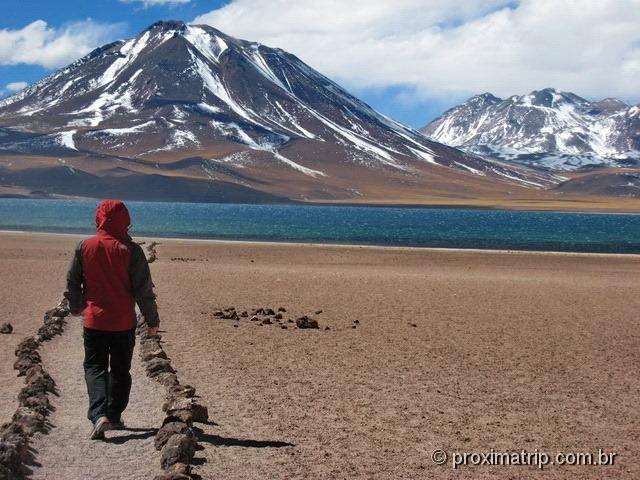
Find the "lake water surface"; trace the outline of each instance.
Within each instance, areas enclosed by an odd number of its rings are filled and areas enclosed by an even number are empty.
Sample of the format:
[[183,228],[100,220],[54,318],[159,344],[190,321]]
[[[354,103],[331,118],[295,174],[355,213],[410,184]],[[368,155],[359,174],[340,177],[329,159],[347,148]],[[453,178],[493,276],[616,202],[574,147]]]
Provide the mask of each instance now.
[[[232,240],[245,240],[434,247],[624,253],[640,253],[640,215],[533,212],[463,209],[327,206],[211,204],[137,202],[126,202],[133,217],[131,235]],[[94,212],[98,201],[0,199],[0,229],[51,232],[92,234],[95,230]]]

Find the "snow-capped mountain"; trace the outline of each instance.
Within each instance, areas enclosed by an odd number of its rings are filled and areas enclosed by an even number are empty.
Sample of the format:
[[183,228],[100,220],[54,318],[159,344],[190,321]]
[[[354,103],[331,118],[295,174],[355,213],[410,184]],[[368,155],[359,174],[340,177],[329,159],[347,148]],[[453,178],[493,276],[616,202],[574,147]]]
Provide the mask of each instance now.
[[107,191],[130,197],[137,193],[143,198],[236,201],[328,200],[333,201],[356,199],[384,191],[387,199],[401,190],[412,198],[451,189],[475,191],[545,188],[560,181],[558,177],[472,155],[427,139],[423,134],[383,116],[290,53],[232,37],[206,25],[190,25],[177,21],[160,21],[132,39],[110,43],[0,103],[0,186],[31,191],[95,196]]
[[489,93],[474,96],[462,104],[451,109],[420,130],[433,140],[471,152],[512,161],[559,170],[572,170],[587,166],[627,166],[640,164],[640,105],[630,106],[618,100],[609,98],[596,102],[590,102],[572,93],[546,89],[519,96],[513,96],[503,100]]

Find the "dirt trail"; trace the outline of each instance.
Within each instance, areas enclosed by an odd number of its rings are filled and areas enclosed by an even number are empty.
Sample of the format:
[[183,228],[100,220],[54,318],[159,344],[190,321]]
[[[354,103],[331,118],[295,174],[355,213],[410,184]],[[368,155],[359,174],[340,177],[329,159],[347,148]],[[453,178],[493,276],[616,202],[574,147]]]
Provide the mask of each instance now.
[[164,397],[163,387],[146,376],[139,358],[137,344],[132,365],[133,386],[129,406],[123,416],[128,430],[106,432],[107,442],[89,440],[90,423],[85,416],[88,404],[82,364],[83,356],[82,328],[80,318],[70,318],[63,335],[41,348],[44,364],[57,383],[59,397],[51,397],[55,410],[49,418],[53,427],[47,435],[35,435],[31,446],[35,449],[35,459],[38,464],[29,466],[32,471],[28,478],[37,479],[48,479],[83,480],[88,478],[104,480],[111,479],[151,479],[160,471],[159,456],[153,445],[154,436],[163,419],[161,407]]

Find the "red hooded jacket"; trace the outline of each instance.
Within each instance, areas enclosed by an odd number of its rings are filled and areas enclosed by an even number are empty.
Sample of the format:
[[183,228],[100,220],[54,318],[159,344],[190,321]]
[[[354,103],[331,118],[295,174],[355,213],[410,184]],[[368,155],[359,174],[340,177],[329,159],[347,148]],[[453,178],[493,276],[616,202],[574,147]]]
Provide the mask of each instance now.
[[69,299],[71,313],[82,313],[85,328],[106,331],[125,331],[134,328],[136,323],[135,306],[136,301],[148,325],[152,327],[157,326],[159,322],[149,267],[142,248],[132,240],[128,234],[128,228],[131,222],[129,213],[123,202],[116,200],[102,200],[98,206],[96,212],[97,234],[79,243],[71,263],[67,277],[67,290],[64,295]]

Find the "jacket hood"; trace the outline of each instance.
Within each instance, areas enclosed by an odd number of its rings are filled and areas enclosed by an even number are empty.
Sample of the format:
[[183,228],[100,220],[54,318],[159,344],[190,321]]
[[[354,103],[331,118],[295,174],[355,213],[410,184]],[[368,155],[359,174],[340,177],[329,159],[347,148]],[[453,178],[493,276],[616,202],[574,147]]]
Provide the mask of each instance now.
[[130,240],[128,233],[128,228],[131,222],[128,210],[124,203],[118,200],[102,200],[99,204],[96,211],[96,225],[98,232],[102,231],[120,240]]

